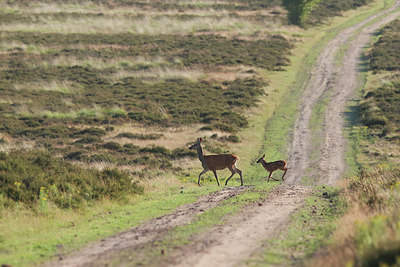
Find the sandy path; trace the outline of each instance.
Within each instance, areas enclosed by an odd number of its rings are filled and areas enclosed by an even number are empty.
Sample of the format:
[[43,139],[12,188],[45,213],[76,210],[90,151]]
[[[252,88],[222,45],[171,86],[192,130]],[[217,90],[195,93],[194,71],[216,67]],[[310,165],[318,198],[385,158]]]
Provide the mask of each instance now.
[[[338,180],[345,170],[344,154],[345,142],[342,136],[343,120],[343,113],[347,98],[357,88],[358,58],[361,50],[368,42],[371,34],[384,25],[400,15],[400,12],[388,15],[383,19],[363,29],[352,38],[359,29],[378,16],[389,12],[400,5],[400,0],[398,0],[395,6],[389,10],[372,16],[360,23],[342,31],[331,41],[327,45],[321,53],[311,73],[300,102],[300,114],[295,124],[293,139],[290,152],[290,170],[286,177],[287,183],[276,188],[269,197],[257,205],[251,206],[235,216],[226,224],[211,230],[177,253],[166,258],[165,265],[196,266],[230,266],[239,265],[255,251],[260,247],[260,242],[272,237],[285,227],[291,214],[301,207],[305,196],[310,192],[310,188],[299,185],[301,179],[307,174],[311,164],[310,158],[312,146],[309,124],[313,108],[326,90],[331,90],[332,94],[324,118],[324,124],[320,135],[322,142],[322,157],[312,174],[320,176],[321,183],[328,184],[333,184]],[[204,197],[192,204],[183,206],[175,212],[153,220],[125,232],[120,233],[93,244],[67,257],[60,256],[61,260],[51,262],[46,266],[104,266],[120,252],[138,249],[144,244],[153,242],[160,239],[165,232],[176,226],[190,223],[193,217],[201,213],[205,210],[216,206],[223,200],[239,194],[249,187],[227,188]],[[339,69],[336,64],[335,56],[339,48],[349,43],[350,48],[344,57]]]
[[282,185],[273,191],[265,201],[249,207],[229,220],[228,224],[214,228],[209,232],[201,236],[190,245],[173,257],[175,259],[168,265],[175,266],[195,266],[200,267],[221,266],[234,266],[244,259],[248,258],[250,254],[260,248],[260,241],[275,234],[284,228],[288,221],[291,214],[297,210],[303,203],[303,199],[311,190],[311,188],[297,185]]
[[[358,85],[357,81],[359,58],[362,48],[367,44],[372,34],[378,29],[391,21],[397,17],[400,13],[392,14],[377,22],[363,29],[355,38],[350,40],[358,30],[381,15],[390,13],[400,5],[398,0],[393,7],[386,11],[371,16],[359,23],[343,30],[332,40],[328,43],[321,53],[311,73],[303,94],[300,107],[300,114],[295,124],[293,139],[290,152],[290,168],[296,170],[296,173],[288,177],[288,182],[296,184],[307,174],[315,175],[319,176],[321,183],[334,185],[344,172],[346,167],[344,159],[344,155],[346,144],[342,134],[343,130],[345,105],[348,98]],[[324,123],[320,133],[320,138],[324,141],[321,148],[322,156],[317,167],[310,173],[306,171],[310,166],[310,158],[312,146],[311,133],[309,126],[313,108],[320,99],[324,92],[331,91],[331,97],[326,111],[324,117]],[[350,43],[350,47],[345,54],[341,63],[337,65],[335,58],[340,48]]]

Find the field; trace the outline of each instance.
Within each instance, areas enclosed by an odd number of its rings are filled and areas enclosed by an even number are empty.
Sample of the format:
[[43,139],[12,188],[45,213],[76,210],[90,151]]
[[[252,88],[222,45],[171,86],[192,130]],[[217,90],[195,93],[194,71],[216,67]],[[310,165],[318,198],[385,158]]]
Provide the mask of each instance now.
[[[308,1],[260,0],[209,1],[205,0],[183,1],[109,1],[93,0],[78,4],[74,1],[16,1],[0,3],[0,215],[0,264],[7,263],[17,266],[42,263],[55,256],[67,254],[85,245],[173,211],[178,207],[218,190],[212,173],[203,176],[203,188],[194,187],[201,167],[195,152],[187,149],[198,137],[203,137],[206,153],[235,153],[241,157],[239,166],[245,170],[245,184],[254,186],[196,217],[193,224],[179,226],[166,233],[163,240],[147,245],[143,251],[136,251],[138,264],[149,261],[147,253],[159,262],[165,260],[158,250],[176,252],[200,232],[206,231],[268,195],[279,183],[262,184],[261,178],[266,172],[254,162],[266,150],[270,158],[287,158],[301,88],[317,56],[317,42],[322,49],[327,28],[336,30],[330,18],[361,6],[368,8],[372,1],[364,0],[341,1],[337,0]],[[345,203],[353,202],[356,194],[360,206],[383,211],[383,217],[394,210],[381,204],[397,200],[397,195],[380,196],[397,187],[398,169],[392,167],[400,163],[399,144],[399,66],[398,49],[400,24],[398,20],[386,26],[377,41],[366,54],[368,69],[366,90],[359,104],[358,122],[350,136],[357,162],[364,169],[359,175],[348,180],[343,189],[317,187],[288,232],[289,239],[310,238],[312,246],[305,245],[300,261],[311,258],[318,249],[327,245],[326,239],[336,228],[335,220],[345,212]],[[382,178],[372,196],[364,196],[365,181],[382,174]],[[320,235],[297,229],[296,224],[302,225],[302,216],[315,222],[305,227],[320,229]],[[370,238],[362,236],[375,224],[374,219],[360,228],[360,240]],[[309,209],[327,210],[324,218],[309,213]],[[385,254],[387,231],[378,246]],[[231,187],[240,185],[237,175],[230,182]],[[369,248],[362,247],[358,255],[368,255]],[[275,261],[269,255],[258,264]],[[324,103],[319,103],[318,112],[324,113]],[[223,182],[229,171],[219,174]],[[275,244],[298,244],[277,240]],[[316,129],[321,121],[314,117]],[[378,169],[369,167],[371,161]],[[397,213],[389,218],[399,218]]]
[[[202,135],[207,153],[236,152],[231,148],[243,142],[239,132],[249,127],[250,117],[265,96],[276,94],[270,87],[266,72],[282,72],[290,63],[288,57],[297,40],[296,35],[281,32],[282,28],[290,29],[287,18],[287,12],[278,1],[237,1],[234,5],[221,1],[163,2],[89,1],[79,5],[72,1],[36,1],[27,3],[23,0],[1,3],[0,10],[0,65],[0,209],[4,219],[1,226],[1,260],[18,265],[42,261],[54,255],[62,242],[69,251],[91,240],[95,240],[169,211],[215,189],[195,190],[190,184],[196,180],[199,166],[196,154],[186,148]],[[55,217],[60,217],[59,224],[63,225],[66,217],[69,226],[62,231],[48,223]],[[115,222],[111,224],[103,215],[113,211]],[[177,199],[171,197],[183,187],[187,193]],[[211,176],[205,176],[205,184],[215,183]],[[141,212],[141,217],[131,210],[132,203]],[[99,228],[90,226],[96,222],[107,225]],[[46,244],[36,238],[46,236]],[[159,199],[169,202],[170,206],[163,204]],[[32,221],[28,227],[22,221]]]
[[[117,168],[138,179],[153,177],[155,172],[173,172],[179,176],[184,176],[182,165],[193,161],[195,154],[185,148],[199,136],[211,137],[205,143],[211,152],[224,152],[230,145],[240,141],[236,133],[248,125],[247,113],[267,90],[268,81],[261,71],[281,71],[289,62],[288,57],[294,42],[292,36],[285,36],[274,31],[287,23],[284,10],[275,3],[270,3],[265,11],[257,11],[265,3],[250,1],[237,2],[237,8],[227,8],[231,5],[206,3],[188,4],[164,3],[130,4],[122,1],[111,4],[93,2],[78,6],[67,1],[49,5],[46,1],[26,4],[15,2],[2,5],[1,49],[0,111],[1,151],[10,152],[4,165],[16,164],[19,158],[26,158],[34,167],[42,167],[46,177],[53,175],[37,163],[42,156],[31,151],[27,156],[24,150],[43,151],[44,157],[56,156],[54,165],[66,161],[76,166],[95,168],[100,170]],[[40,180],[34,188],[30,185],[35,176],[27,177],[18,172],[13,174],[3,167],[7,172],[6,185],[13,188],[18,183],[18,189],[32,194],[28,200],[8,191],[3,196],[8,205],[14,201],[31,205],[39,196],[40,187],[48,189],[55,186],[61,194],[68,195],[72,193],[53,181]],[[48,194],[49,202],[58,203],[53,194]]]

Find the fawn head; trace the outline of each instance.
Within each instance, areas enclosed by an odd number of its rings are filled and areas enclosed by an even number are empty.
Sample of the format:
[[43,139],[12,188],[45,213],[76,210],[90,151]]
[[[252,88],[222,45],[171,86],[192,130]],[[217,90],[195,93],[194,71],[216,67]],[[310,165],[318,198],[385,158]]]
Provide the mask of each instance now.
[[197,149],[200,147],[202,140],[202,138],[197,138],[197,139],[196,143],[189,147],[190,150]]
[[257,163],[261,163],[263,160],[265,156],[265,153],[261,158],[257,160]]

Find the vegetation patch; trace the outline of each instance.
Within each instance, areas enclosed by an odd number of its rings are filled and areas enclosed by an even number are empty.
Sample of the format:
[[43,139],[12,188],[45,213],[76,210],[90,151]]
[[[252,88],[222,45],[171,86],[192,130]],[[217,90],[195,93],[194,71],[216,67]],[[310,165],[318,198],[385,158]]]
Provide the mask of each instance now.
[[351,9],[355,9],[359,7],[364,6],[372,2],[372,0],[320,0],[317,4],[313,6],[310,12],[305,21],[305,25],[314,25],[323,23],[327,18],[336,16],[340,16],[343,12]]
[[368,171],[363,171],[357,176],[350,177],[341,195],[349,205],[349,211],[342,223],[343,229],[339,229],[335,236],[340,236],[321,256],[316,258],[312,263],[317,265],[323,262],[333,265],[344,265],[351,262],[353,266],[395,266],[399,263],[400,239],[400,231],[399,226],[400,215],[398,210],[400,191],[400,168],[390,168],[386,165],[381,165]]
[[62,160],[53,158],[49,153],[43,152],[14,152],[6,153],[0,153],[0,190],[1,199],[0,208],[14,207],[16,205],[20,205],[39,210],[44,212],[53,205],[63,209],[78,208],[97,200],[105,198],[116,199],[122,199],[128,195],[133,194],[141,193],[144,189],[133,181],[129,174],[115,169],[108,169],[101,171],[89,170],[80,168]]
[[389,71],[400,70],[400,56],[398,52],[400,49],[400,20],[395,20],[390,23],[381,30],[379,40],[374,44],[369,56],[370,60],[370,68],[374,71],[385,70]]
[[122,133],[121,133],[116,136],[118,138],[127,138],[131,139],[148,140],[156,140],[163,136],[162,134],[138,134],[126,132]]
[[380,136],[385,136],[389,134],[395,134],[400,135],[400,77],[398,77],[381,86],[366,93],[363,100],[360,105],[360,111],[363,124],[373,129],[374,132]]
[[[397,52],[400,47],[400,20],[395,20],[382,29],[378,40],[373,46],[371,50],[368,54],[371,69],[377,78],[370,78],[379,81],[374,83],[370,88],[366,88],[366,92],[363,100],[360,104],[360,112],[362,123],[372,129],[371,133],[379,135],[381,137],[387,136],[400,135],[400,74],[396,71],[400,70],[400,64],[399,66],[400,57]],[[391,71],[386,73],[378,73],[378,71]]]

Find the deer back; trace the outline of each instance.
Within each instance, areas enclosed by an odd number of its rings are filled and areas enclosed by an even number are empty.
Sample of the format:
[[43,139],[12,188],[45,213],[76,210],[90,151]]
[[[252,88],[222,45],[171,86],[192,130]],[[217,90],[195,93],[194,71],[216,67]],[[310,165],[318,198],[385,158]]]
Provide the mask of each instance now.
[[206,166],[209,170],[221,170],[234,165],[239,159],[239,157],[235,155],[231,154],[221,154],[217,155],[210,155],[204,156],[204,162]]
[[286,167],[287,163],[285,161],[281,160],[278,161],[270,162],[268,162],[268,163],[264,161],[263,164],[264,162],[266,163],[262,165],[270,172],[273,171],[280,169],[284,169],[282,168]]

